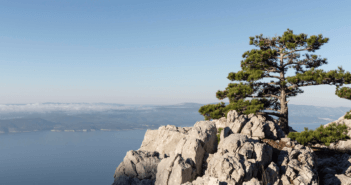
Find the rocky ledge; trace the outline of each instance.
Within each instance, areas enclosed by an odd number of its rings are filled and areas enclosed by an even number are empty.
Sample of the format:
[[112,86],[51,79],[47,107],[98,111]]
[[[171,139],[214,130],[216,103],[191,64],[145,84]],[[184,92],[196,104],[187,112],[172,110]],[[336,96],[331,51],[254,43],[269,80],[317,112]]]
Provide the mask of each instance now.
[[[226,118],[210,121],[199,121],[192,127],[176,127],[171,125],[163,126],[156,130],[147,130],[140,149],[128,151],[124,159],[117,168],[114,175],[114,185],[240,185],[257,185],[266,184],[277,185],[301,185],[334,184],[351,185],[351,157],[348,153],[318,151],[312,147],[306,147],[286,137],[274,119],[258,115],[238,115],[236,111],[230,111]],[[219,128],[224,128],[220,134],[220,141],[217,140],[217,132]]]

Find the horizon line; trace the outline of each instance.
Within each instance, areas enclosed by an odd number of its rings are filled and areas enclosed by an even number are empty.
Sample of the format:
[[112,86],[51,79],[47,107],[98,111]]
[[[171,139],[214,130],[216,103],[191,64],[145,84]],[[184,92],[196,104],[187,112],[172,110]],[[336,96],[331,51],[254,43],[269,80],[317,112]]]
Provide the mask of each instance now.
[[[3,105],[26,105],[45,104],[101,104],[114,105],[129,106],[127,105],[142,106],[170,106],[174,105],[193,104],[198,104],[202,105],[213,104],[217,104],[221,102],[206,103],[188,102],[177,103],[169,104],[133,104],[119,103],[115,103],[97,102],[93,102],[89,103],[85,102],[72,102],[68,103],[64,102],[46,102],[40,103],[36,102],[34,103],[14,103],[0,104],[0,106]],[[306,106],[323,107],[349,107],[347,106],[323,106],[307,104],[289,104],[292,105],[299,105]],[[225,102],[223,103],[227,104],[230,102]],[[349,106],[350,107],[351,109],[351,106]]]

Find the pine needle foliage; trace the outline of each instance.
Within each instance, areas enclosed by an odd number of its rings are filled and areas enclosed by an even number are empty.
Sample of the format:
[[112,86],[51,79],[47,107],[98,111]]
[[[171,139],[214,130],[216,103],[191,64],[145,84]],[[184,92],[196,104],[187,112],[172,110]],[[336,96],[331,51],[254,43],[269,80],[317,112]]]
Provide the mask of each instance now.
[[346,119],[351,119],[351,110],[349,111],[348,111],[344,117]]
[[[235,110],[240,114],[252,114],[271,115],[279,118],[279,125],[285,133],[289,133],[288,120],[288,98],[296,96],[304,91],[300,87],[304,86],[319,85],[323,84],[336,85],[338,87],[351,82],[351,74],[344,71],[340,66],[338,70],[325,71],[315,69],[327,63],[327,59],[316,55],[305,54],[305,59],[299,59],[301,54],[297,53],[301,51],[313,52],[329,41],[329,38],[324,38],[320,33],[318,36],[313,35],[308,38],[307,35],[302,33],[298,35],[294,34],[292,30],[287,29],[282,36],[276,36],[271,38],[265,37],[261,34],[254,37],[249,37],[250,41],[249,44],[259,48],[244,52],[242,56],[243,58],[240,65],[242,70],[235,72],[230,72],[227,77],[231,81],[242,81],[239,83],[229,83],[224,91],[218,90],[215,96],[220,100],[227,98],[230,100],[228,106],[223,103],[203,105],[199,110],[199,113],[204,116],[205,120],[218,119],[222,117],[227,117],[227,113],[231,110]],[[288,77],[286,73],[289,68],[296,70],[296,75]],[[351,89],[348,89],[349,94],[342,92],[342,97],[351,98]],[[272,78],[277,81],[264,82],[258,81],[266,78]],[[270,110],[270,112],[264,112],[264,110]]]
[[294,140],[303,145],[305,145],[309,143],[322,143],[329,147],[330,143],[336,142],[340,140],[343,140],[350,139],[347,135],[347,125],[343,124],[336,125],[336,123],[333,123],[324,128],[324,126],[322,125],[314,131],[309,129],[305,127],[303,132],[298,133],[300,132],[289,132],[288,137]]
[[[343,98],[350,100],[351,98],[351,88],[345,87],[339,89],[339,87],[338,85],[335,93],[338,97]],[[347,112],[344,117],[346,119],[351,119],[351,110]]]

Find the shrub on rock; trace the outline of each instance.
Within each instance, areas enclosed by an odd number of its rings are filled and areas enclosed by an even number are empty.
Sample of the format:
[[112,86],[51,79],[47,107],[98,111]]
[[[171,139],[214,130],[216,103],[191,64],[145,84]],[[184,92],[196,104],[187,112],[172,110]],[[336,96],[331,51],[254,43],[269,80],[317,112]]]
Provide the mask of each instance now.
[[344,117],[346,119],[351,119],[351,110],[349,111],[348,111]]
[[336,142],[340,140],[350,139],[350,138],[347,134],[347,126],[344,124],[337,125],[334,123],[324,127],[322,125],[314,131],[309,129],[305,127],[305,130],[299,133],[300,132],[290,132],[288,136],[290,138],[297,141],[298,142],[303,145],[307,145],[306,144],[311,142],[318,143],[322,143],[328,146],[333,142]]

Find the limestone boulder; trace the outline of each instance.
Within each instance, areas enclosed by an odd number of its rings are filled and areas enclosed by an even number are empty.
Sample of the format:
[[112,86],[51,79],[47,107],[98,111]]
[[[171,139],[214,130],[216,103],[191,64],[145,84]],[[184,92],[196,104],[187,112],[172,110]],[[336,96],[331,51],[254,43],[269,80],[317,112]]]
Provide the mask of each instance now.
[[213,119],[212,122],[214,122],[216,126],[217,129],[227,127],[228,125],[227,126],[228,121],[227,123],[227,118],[223,117],[219,119]]
[[238,134],[232,134],[222,140],[219,145],[217,153],[213,154],[208,162],[206,172],[205,170],[205,175],[216,178],[222,182],[226,182],[230,184],[241,184],[244,182],[250,181],[253,178],[257,177],[259,167],[266,168],[270,164],[272,160],[272,148],[265,143],[261,143],[257,140],[249,139],[246,135]]
[[[181,128],[170,125],[162,126],[157,130],[147,130],[142,145],[138,151],[129,151],[121,164],[117,168],[114,176],[115,178],[115,185],[124,183],[128,184],[149,183],[155,182],[156,176],[162,178],[157,182],[165,183],[162,179],[167,179],[167,174],[171,175],[168,180],[175,181],[176,177],[180,177],[182,179],[178,183],[189,181],[188,177],[194,178],[197,175],[202,175],[203,171],[202,167],[202,163],[205,153],[213,153],[217,151],[217,138],[216,134],[217,130],[214,123],[209,121],[199,121],[192,128],[188,127]],[[158,174],[157,171],[157,167],[168,166],[167,170],[162,169]],[[179,156],[175,159],[176,165],[168,161],[172,160],[170,156]],[[158,166],[162,159],[165,159],[162,166]],[[141,182],[144,178],[145,182]],[[186,174],[183,173],[185,169]]]
[[226,153],[223,155],[219,153],[215,153],[212,159],[208,165],[208,167],[205,173],[207,176],[218,178],[220,182],[221,181],[228,182],[226,183],[233,184],[242,183],[244,179],[245,175],[245,168],[241,162],[241,158],[238,154]]
[[237,111],[233,110],[231,112],[230,110],[227,114],[227,123],[231,123],[235,121],[237,118],[238,120],[239,115]]
[[139,184],[143,181],[142,183],[150,183],[155,181],[157,172],[157,167],[160,162],[166,156],[161,156],[158,152],[137,151],[132,150],[128,151],[124,159],[117,168],[114,175],[115,180],[113,185],[126,184],[134,185]]
[[294,148],[290,148],[284,147],[280,153],[279,153],[277,165],[280,167],[280,173],[282,177],[281,179],[283,184],[285,184],[292,181],[295,184],[313,184],[317,185],[318,183],[317,161],[317,157],[311,148],[302,146],[298,144]]
[[175,150],[175,155],[179,154],[183,157],[182,158],[188,161],[188,163],[194,164],[196,169],[196,174],[198,175],[202,175],[202,166],[203,158],[205,154],[205,151],[202,145],[200,140],[196,138],[192,137],[185,137],[187,138],[183,138],[178,144]]
[[227,124],[229,128],[230,128],[233,133],[241,133],[241,131],[245,125],[248,120],[249,120],[247,115],[243,114],[239,116],[238,113],[234,110],[230,111],[229,110],[227,117],[230,117],[230,119],[227,119]]
[[284,138],[285,136],[284,132],[281,129],[275,121],[272,121],[268,120],[267,120],[265,125],[264,123],[264,128],[265,138],[273,139],[277,140],[278,139]]
[[236,153],[241,147],[245,142],[249,141],[249,139],[246,135],[238,134],[232,134],[222,140],[218,146],[218,152],[216,153],[222,153],[220,154],[229,153]]
[[148,129],[145,134],[144,139],[139,150],[149,151],[151,152],[156,151],[162,155],[167,154],[165,155],[170,155],[170,153],[174,151],[178,143],[182,138],[187,137],[188,133],[192,128],[185,128],[177,127],[172,125],[168,125],[166,126],[162,126],[157,130],[150,130]]
[[232,134],[233,133],[238,133],[246,135],[252,138],[259,139],[265,138],[274,139],[278,139],[286,137],[284,133],[278,125],[276,120],[269,116],[256,115],[252,114],[248,115],[243,114],[239,115],[236,110],[232,110],[228,112],[227,117],[227,121],[226,126],[230,128]]
[[169,156],[174,152],[178,144],[178,142],[189,136],[196,138],[200,140],[202,145],[206,152],[210,153],[214,153],[217,149],[217,138],[216,133],[217,131],[215,123],[208,121],[200,121],[195,123],[194,127],[177,127],[172,125],[162,126],[157,130],[147,130],[145,134],[144,139],[139,150],[149,151],[151,152],[155,151],[163,155],[165,154]]
[[245,135],[239,134],[232,134],[227,137],[219,144],[217,153],[223,154],[227,153],[231,153],[233,154],[237,153],[244,157],[246,159],[251,159],[255,160],[254,164],[255,163],[260,166],[261,165],[265,167],[272,161],[272,154],[273,152],[272,147],[264,143],[260,143],[258,140],[254,140],[249,138]]
[[182,154],[176,154],[162,160],[158,165],[157,169],[158,173],[157,172],[156,178],[155,185],[179,185],[195,179],[196,175],[196,169],[195,164],[188,160],[186,160],[180,155]]
[[285,137],[285,136],[283,132],[278,125],[274,121],[270,120],[269,120],[265,117],[261,115],[256,115],[258,116],[252,116],[251,119],[246,122],[242,129],[240,133],[248,136],[254,138],[261,139],[265,138],[274,139],[279,139]]
[[336,149],[340,150],[344,150],[351,151],[351,140],[345,140],[347,141],[340,140],[342,141],[338,141],[335,147],[336,147]]
[[265,167],[270,164],[271,160],[272,162],[272,157],[273,151],[272,147],[265,143],[255,143],[254,147],[255,155],[254,155],[256,159],[258,166],[262,166]]
[[214,123],[211,121],[198,121],[200,122],[196,122],[193,128],[189,131],[188,135],[190,135],[190,136],[198,139],[202,142],[204,150],[208,153],[215,153],[217,150],[217,144],[218,146],[217,137],[217,129],[215,123]]

